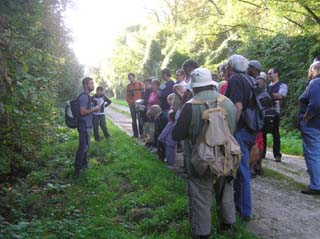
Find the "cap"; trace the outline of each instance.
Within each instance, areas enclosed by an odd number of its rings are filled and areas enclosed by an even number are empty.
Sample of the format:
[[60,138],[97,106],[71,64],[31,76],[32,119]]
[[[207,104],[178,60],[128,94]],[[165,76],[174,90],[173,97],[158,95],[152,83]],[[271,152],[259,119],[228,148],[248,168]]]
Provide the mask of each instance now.
[[259,61],[255,60],[251,60],[250,62],[249,60],[249,66],[250,66],[259,71],[263,70],[262,69],[262,67]]

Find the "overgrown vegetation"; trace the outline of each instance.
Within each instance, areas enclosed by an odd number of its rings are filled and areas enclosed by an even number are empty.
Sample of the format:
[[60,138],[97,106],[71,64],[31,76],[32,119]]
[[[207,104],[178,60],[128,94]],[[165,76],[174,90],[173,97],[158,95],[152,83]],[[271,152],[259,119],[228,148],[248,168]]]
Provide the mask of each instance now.
[[41,1],[37,0],[24,1],[18,0],[1,0],[0,5],[0,125],[0,181],[8,181],[10,177],[25,176],[33,169],[38,167],[41,162],[39,153],[43,144],[55,143],[57,131],[57,113],[56,106],[67,99],[76,95],[80,86],[79,80],[83,73],[82,67],[78,63],[72,50],[68,47],[70,38],[62,20],[62,14],[68,3],[68,0]]
[[[109,140],[105,140],[98,143],[92,142],[90,150],[90,168],[81,178],[74,178],[73,173],[73,167],[74,157],[77,145],[77,134],[63,127],[59,128],[59,144],[53,145],[46,145],[41,152],[42,165],[35,171],[27,176],[26,180],[21,180],[14,184],[6,183],[1,185],[0,204],[0,238],[146,238],[189,238],[189,226],[187,216],[187,195],[184,181],[166,168],[164,164],[110,122],[107,122],[111,135],[117,135]],[[244,229],[244,225],[236,223],[236,233],[217,235],[213,238],[256,238]],[[215,214],[212,221],[216,222]]]

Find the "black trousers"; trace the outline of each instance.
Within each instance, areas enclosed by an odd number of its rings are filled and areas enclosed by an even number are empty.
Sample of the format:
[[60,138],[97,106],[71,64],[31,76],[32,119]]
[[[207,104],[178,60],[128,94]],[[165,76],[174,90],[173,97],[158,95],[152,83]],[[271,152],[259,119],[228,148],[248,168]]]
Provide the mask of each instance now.
[[[135,136],[139,136],[140,133],[140,136],[143,135],[143,125],[141,117],[139,116],[137,111],[136,110],[134,105],[131,105],[129,106],[132,120],[132,127],[133,133]],[[138,130],[137,121],[138,119],[139,129],[139,133]]]
[[105,116],[104,114],[100,115],[95,115],[94,113],[93,117],[93,121],[94,137],[96,141],[98,141],[100,140],[99,129],[99,124],[101,128],[105,137],[108,138],[110,137],[110,135],[106,126],[106,121]]
[[[280,152],[281,143],[279,129],[280,121],[280,117],[275,117],[273,124],[273,126],[270,133],[272,134],[273,138],[273,154],[275,158],[278,157],[280,157],[280,159],[282,155]],[[264,159],[266,155],[267,141],[267,133],[269,132],[263,132],[263,138],[264,144],[263,153],[263,157]]]

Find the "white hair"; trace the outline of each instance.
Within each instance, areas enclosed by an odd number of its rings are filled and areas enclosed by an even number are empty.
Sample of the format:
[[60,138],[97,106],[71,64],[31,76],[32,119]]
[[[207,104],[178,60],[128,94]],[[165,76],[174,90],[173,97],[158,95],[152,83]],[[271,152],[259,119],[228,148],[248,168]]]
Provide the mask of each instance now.
[[249,64],[249,63],[248,59],[247,59],[241,55],[234,54],[236,55],[232,55],[228,60],[228,67],[229,67],[233,70],[237,72],[246,72],[248,68]]
[[316,61],[312,63],[309,69],[310,70],[314,71],[316,74],[316,76],[320,74],[320,61]]

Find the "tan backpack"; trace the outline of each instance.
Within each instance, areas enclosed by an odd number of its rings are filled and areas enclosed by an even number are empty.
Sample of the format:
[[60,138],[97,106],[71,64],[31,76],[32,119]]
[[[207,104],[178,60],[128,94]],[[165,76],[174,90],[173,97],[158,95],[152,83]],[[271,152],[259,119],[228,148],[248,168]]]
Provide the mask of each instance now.
[[219,94],[217,98],[217,107],[213,108],[210,107],[209,102],[198,100],[191,100],[190,102],[194,105],[205,104],[209,108],[202,113],[202,119],[204,120],[204,124],[193,148],[191,163],[196,172],[199,176],[203,176],[207,171],[217,177],[224,176],[235,176],[237,170],[241,159],[241,152],[240,147],[235,138],[231,135],[227,120],[227,112],[219,105],[227,98],[224,96]]

